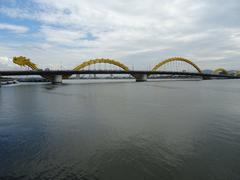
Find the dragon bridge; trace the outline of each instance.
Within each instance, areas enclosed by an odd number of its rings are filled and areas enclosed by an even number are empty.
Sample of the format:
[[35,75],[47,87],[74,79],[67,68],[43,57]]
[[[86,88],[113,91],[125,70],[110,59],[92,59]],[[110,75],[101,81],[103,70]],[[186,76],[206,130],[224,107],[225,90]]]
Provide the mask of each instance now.
[[[82,70],[86,67],[92,65],[100,63],[111,64],[121,68],[122,69],[126,71],[129,71],[129,68],[125,65],[118,61],[112,59],[98,58],[97,59],[93,59],[86,61],[85,61],[79,65],[74,68],[73,70],[78,71]],[[41,70],[35,65],[37,64],[32,63],[29,59],[23,56],[18,56],[20,57],[14,57],[13,59],[13,63],[17,64],[17,65],[30,67],[33,70]],[[63,79],[67,79],[72,75],[63,75]],[[49,78],[49,77],[44,76],[44,78],[50,79]]]

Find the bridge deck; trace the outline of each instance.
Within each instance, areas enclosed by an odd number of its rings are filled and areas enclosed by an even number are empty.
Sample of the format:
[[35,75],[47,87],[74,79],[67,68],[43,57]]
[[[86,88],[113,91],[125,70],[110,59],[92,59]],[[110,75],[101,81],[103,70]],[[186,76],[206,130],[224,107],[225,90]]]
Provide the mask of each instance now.
[[141,74],[154,75],[152,74],[159,75],[185,75],[203,77],[210,77],[229,78],[240,78],[235,76],[230,75],[226,75],[210,74],[206,74],[187,72],[182,72],[162,71],[135,71],[111,70],[83,70],[79,71],[69,70],[53,70],[45,71],[33,70],[31,71],[0,71],[0,75],[3,76],[11,76],[30,75],[38,75],[42,76],[51,75],[64,75],[83,74],[129,74],[133,75],[136,74]]

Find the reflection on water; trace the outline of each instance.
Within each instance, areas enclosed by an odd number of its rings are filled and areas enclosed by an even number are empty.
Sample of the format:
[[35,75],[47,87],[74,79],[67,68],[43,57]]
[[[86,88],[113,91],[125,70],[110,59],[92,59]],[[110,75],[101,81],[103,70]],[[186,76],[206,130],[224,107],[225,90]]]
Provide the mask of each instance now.
[[132,179],[240,179],[240,95],[240,84],[238,80],[222,80],[220,81],[166,81],[141,83],[125,82],[89,82],[75,83],[75,81],[66,81],[64,85],[56,85],[44,84],[38,85],[28,84],[11,87],[1,87],[0,95],[0,179]]

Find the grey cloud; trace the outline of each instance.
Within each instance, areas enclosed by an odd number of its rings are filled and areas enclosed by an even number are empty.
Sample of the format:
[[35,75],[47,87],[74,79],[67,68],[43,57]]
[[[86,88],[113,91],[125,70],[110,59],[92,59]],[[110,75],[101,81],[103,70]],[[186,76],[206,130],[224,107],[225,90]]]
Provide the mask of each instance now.
[[[240,62],[236,61],[240,56],[240,24],[239,20],[240,4],[238,0],[175,0],[171,1],[167,0],[146,0],[140,1],[136,0],[128,1],[124,0],[120,1],[115,0],[111,1],[107,0],[98,1],[74,0],[62,1],[52,0],[34,0],[35,4],[39,8],[37,12],[30,11],[28,6],[24,9],[16,9],[23,12],[21,18],[32,19],[41,23],[41,29],[35,34],[44,40],[44,42],[37,42],[28,44],[29,49],[22,49],[22,52],[36,59],[39,63],[45,64],[49,63],[44,59],[52,58],[52,65],[61,61],[65,65],[78,63],[81,60],[97,57],[106,57],[117,58],[128,64],[134,64],[140,67],[145,65],[154,64],[163,59],[173,56],[182,56],[192,59],[200,64],[202,68],[216,68],[223,65],[228,68],[240,69]],[[14,14],[8,13],[17,10],[6,7],[2,7],[2,13],[17,18]],[[86,33],[90,33],[95,37],[92,41],[82,38]],[[19,45],[18,52],[22,47]],[[16,51],[12,49],[13,54]]]

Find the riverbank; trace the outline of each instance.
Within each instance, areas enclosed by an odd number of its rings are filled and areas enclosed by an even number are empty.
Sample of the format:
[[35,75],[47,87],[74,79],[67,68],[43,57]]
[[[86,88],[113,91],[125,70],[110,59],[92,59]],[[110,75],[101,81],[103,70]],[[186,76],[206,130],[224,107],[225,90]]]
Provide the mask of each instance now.
[[19,82],[17,80],[10,78],[0,78],[0,86],[5,85],[16,84]]

